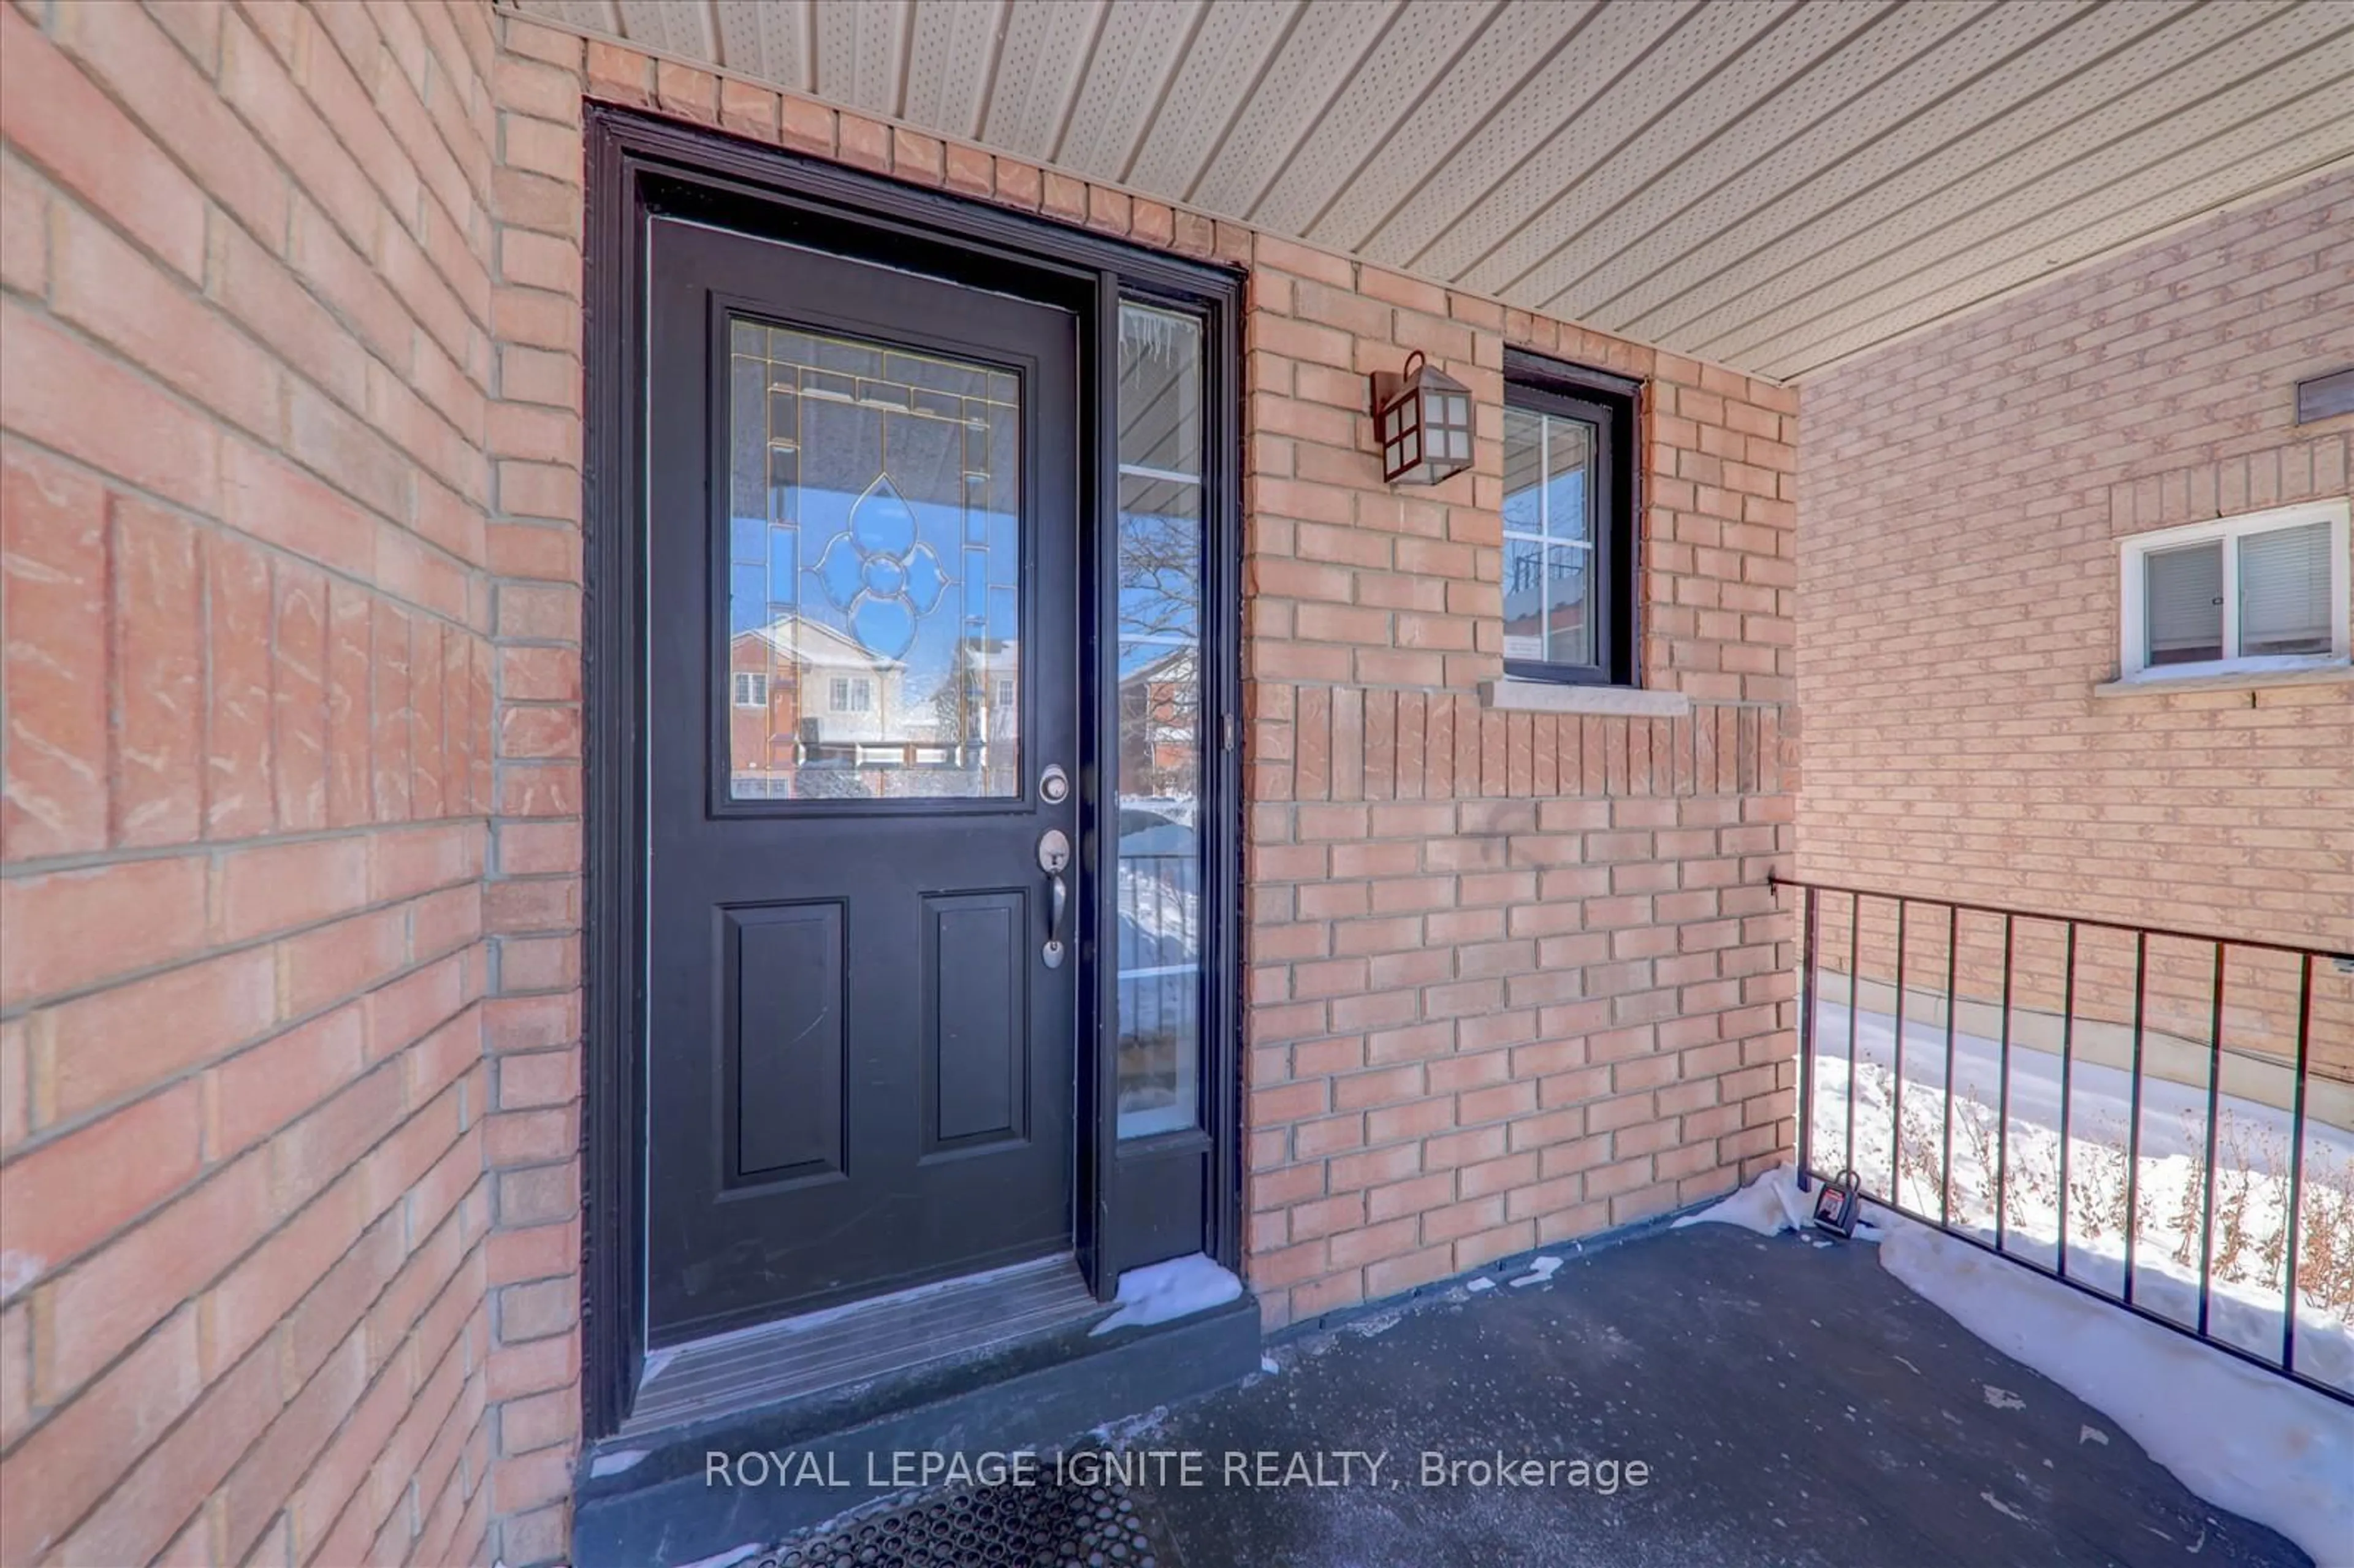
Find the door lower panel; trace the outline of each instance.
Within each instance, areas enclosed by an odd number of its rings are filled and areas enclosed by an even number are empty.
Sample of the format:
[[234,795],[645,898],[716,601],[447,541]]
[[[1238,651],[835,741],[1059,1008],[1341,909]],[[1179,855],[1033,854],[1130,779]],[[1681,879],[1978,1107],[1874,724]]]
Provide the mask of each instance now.
[[930,1088],[926,1156],[938,1156],[1028,1136],[1028,1032],[1024,1005],[1024,969],[1031,959],[1027,899],[1021,891],[929,896],[925,900],[925,1064]]
[[735,1067],[736,1140],[730,1185],[839,1174],[843,1165],[843,908],[835,902],[730,908],[724,912],[730,1055]]

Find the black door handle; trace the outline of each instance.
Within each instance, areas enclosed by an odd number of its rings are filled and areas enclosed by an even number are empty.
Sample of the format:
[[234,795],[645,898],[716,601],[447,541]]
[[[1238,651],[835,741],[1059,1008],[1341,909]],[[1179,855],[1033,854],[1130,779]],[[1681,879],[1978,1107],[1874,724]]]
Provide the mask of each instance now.
[[1070,849],[1067,836],[1059,829],[1050,829],[1040,838],[1038,854],[1039,865],[1049,876],[1050,922],[1048,936],[1042,951],[1042,959],[1049,969],[1061,967],[1066,948],[1059,935],[1068,901],[1068,889],[1064,872],[1069,862]]

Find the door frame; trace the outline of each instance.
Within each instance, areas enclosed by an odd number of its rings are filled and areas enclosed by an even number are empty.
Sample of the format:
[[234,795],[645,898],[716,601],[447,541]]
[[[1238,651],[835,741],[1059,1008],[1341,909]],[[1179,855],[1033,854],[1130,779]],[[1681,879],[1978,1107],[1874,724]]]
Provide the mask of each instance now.
[[[1204,323],[1205,557],[1203,599],[1202,1118],[1195,1129],[1119,1142],[1115,1132],[1114,988],[1093,964],[1082,969],[1072,1219],[1079,1264],[1101,1298],[1124,1267],[1197,1249],[1236,1269],[1242,1250],[1240,636],[1241,274],[960,196],[909,185],[625,109],[585,105],[583,656],[584,762],[582,1368],[584,1433],[591,1440],[615,1432],[631,1410],[643,1360],[646,1181],[644,993],[647,798],[643,714],[647,224],[655,213],[684,216],[1063,304],[1080,314],[1080,531],[1083,799],[1118,747],[1115,651],[1099,620],[1117,598],[1107,523],[1117,516],[1117,355],[1122,299],[1193,313]],[[1108,955],[1116,911],[1097,875],[1078,913]],[[1105,804],[1097,799],[1082,821],[1084,855]]]

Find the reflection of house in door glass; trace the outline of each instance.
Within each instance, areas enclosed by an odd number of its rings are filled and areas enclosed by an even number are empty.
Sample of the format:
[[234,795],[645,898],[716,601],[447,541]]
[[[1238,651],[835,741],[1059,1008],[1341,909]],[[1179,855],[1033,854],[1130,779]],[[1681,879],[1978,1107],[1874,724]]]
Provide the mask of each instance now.
[[1018,384],[1009,372],[738,320],[731,329],[730,715],[731,795],[737,800],[1008,796],[1019,793],[1019,609]]
[[1193,648],[1174,649],[1120,676],[1119,776],[1126,794],[1192,800],[1199,789],[1198,719],[1200,698],[1197,651]]

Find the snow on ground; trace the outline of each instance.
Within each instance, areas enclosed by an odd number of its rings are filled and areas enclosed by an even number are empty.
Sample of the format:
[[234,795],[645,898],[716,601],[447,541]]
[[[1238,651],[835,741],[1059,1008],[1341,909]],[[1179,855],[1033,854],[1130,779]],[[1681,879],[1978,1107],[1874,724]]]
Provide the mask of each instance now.
[[1810,1199],[1797,1191],[1794,1169],[1777,1168],[1706,1210],[1677,1219],[1670,1228],[1679,1228],[1703,1222],[1733,1224],[1769,1237],[1789,1229],[1804,1234],[1811,1217]]
[[[1903,1217],[1875,1207],[1858,1237],[1880,1242],[1882,1267],[1994,1348],[2041,1373],[2110,1417],[2190,1490],[2214,1505],[2279,1531],[2326,1568],[2354,1559],[2354,1409]],[[1786,1165],[1691,1220],[1727,1222],[1770,1235],[1784,1227],[1803,1232],[1808,1207]]]
[[1244,1289],[1238,1277],[1203,1254],[1195,1254],[1121,1273],[1115,1300],[1116,1310],[1090,1330],[1090,1338],[1121,1328],[1150,1326],[1206,1310],[1237,1298]]
[[2354,1409],[2086,1296],[1915,1222],[1892,1215],[1880,1241],[1882,1267],[1995,1348],[2045,1375],[2111,1418],[2193,1492],[2217,1506],[2277,1530],[2326,1567],[2354,1561]]
[[[1851,1165],[1869,1192],[1893,1192],[1909,1210],[1935,1216],[1946,1128],[1944,1028],[1909,1020],[1904,1032],[1902,1160],[1896,1147],[1893,1019],[1884,1012],[1855,1012],[1854,1150],[1847,1150],[1849,1009],[1825,999],[1816,1018],[1810,1165],[1828,1174]],[[2004,1172],[2005,1249],[2047,1267],[2056,1265],[2060,1202],[2060,1058],[2015,1043],[2011,1045],[2008,1131],[1999,1139],[2003,1058],[1999,1042],[1960,1033],[1955,1036],[1956,1094],[1948,1197],[1953,1225],[1993,1241],[1997,1169]],[[2288,1111],[2223,1094],[2216,1118],[2210,1332],[2266,1359],[2281,1358],[2292,1123]],[[2145,1075],[2140,1119],[2134,1282],[2137,1303],[2189,1325],[2197,1319],[2200,1235],[2206,1205],[2207,1089]],[[2305,1130],[2296,1355],[2301,1372],[2354,1390],[2354,1133],[2308,1118]],[[2123,1291],[2131,1079],[2126,1071],[2077,1060],[2069,1079],[2067,1259],[2069,1276],[2115,1295]]]
[[1529,1272],[1507,1282],[1512,1287],[1519,1287],[1541,1285],[1550,1280],[1562,1266],[1562,1261],[1559,1257],[1548,1255],[1540,1255],[1532,1260]]

